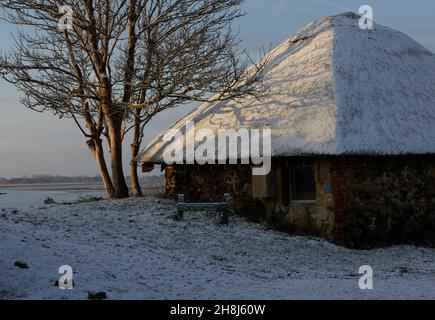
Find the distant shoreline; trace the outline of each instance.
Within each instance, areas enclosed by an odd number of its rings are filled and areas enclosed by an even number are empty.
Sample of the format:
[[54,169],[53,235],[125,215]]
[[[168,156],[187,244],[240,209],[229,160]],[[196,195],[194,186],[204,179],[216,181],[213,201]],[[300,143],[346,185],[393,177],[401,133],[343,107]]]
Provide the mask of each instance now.
[[54,191],[52,190],[61,191],[102,191],[105,189],[101,183],[22,183],[16,184],[0,184],[0,191],[9,190],[17,190],[28,191],[37,190]]
[[93,184],[102,186],[102,183],[98,182],[31,182],[29,183],[0,183],[0,187],[19,186],[28,186],[47,185],[93,185]]
[[[103,182],[99,176],[90,177],[88,176],[77,176],[73,177],[61,176],[42,175],[38,176],[15,178],[11,178],[9,179],[0,177],[0,189],[21,189],[28,188],[35,189],[39,187],[43,188],[48,187],[49,191],[55,187],[69,190],[77,188],[81,190],[104,190]],[[142,177],[139,179],[142,186],[160,186],[165,184],[165,180],[163,175],[151,175],[153,176]],[[130,181],[128,175],[126,179],[128,185]]]
[[[22,183],[0,184],[0,195],[4,193],[2,191],[10,190],[33,191],[35,190],[46,191],[104,191],[104,187],[102,183],[96,182],[70,182],[54,182],[52,183]],[[151,183],[141,183],[142,188],[147,189],[157,189],[164,188],[164,183],[156,183],[156,181],[152,181]]]

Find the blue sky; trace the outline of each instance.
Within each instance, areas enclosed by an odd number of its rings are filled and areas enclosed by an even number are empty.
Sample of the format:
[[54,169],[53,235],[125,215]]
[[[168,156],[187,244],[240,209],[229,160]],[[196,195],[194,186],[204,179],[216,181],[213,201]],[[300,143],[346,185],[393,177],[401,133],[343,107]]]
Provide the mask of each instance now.
[[[55,119],[51,114],[41,114],[25,109],[19,102],[19,94],[15,88],[0,80],[0,177],[8,177],[37,174],[88,175],[97,174],[96,166],[85,145],[83,136],[71,121]],[[304,25],[316,19],[346,11],[357,11],[360,6],[366,4],[372,5],[374,12],[374,19],[378,22],[404,32],[435,53],[435,0],[380,0],[376,1],[332,0],[247,0],[243,8],[248,14],[239,20],[242,47],[255,54],[261,48],[275,47]],[[159,132],[165,129],[174,121],[192,109],[193,106],[185,106],[159,115],[148,127],[145,138],[146,142]],[[10,47],[12,29],[7,23],[0,21],[0,51],[6,51]],[[126,143],[125,164],[127,169],[129,149]]]

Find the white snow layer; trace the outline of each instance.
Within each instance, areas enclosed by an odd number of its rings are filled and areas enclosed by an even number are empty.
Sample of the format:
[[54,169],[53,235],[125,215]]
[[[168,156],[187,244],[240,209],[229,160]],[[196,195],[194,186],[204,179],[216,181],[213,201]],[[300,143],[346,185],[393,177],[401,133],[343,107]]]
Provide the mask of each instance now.
[[[212,129],[216,134],[218,129],[263,128],[268,124],[272,130],[272,156],[284,156],[306,154],[435,154],[435,55],[403,33],[375,23],[373,30],[363,30],[358,27],[358,15],[347,13],[318,20],[306,26],[268,54],[270,62],[263,79],[263,84],[270,93],[260,101],[248,96],[242,103],[231,101],[212,103],[205,103],[171,127],[181,130],[187,121],[194,121],[197,129],[205,128]],[[166,145],[160,134],[145,148],[140,157],[141,161],[161,162],[163,151]]]
[[[72,205],[58,205],[0,211],[0,299],[86,299],[89,291],[105,291],[109,299],[435,299],[435,249],[400,246],[370,250],[350,250],[314,238],[296,237],[268,229],[264,225],[251,223],[232,215],[228,226],[217,225],[215,213],[186,213],[184,221],[176,221],[168,217],[176,212],[175,202],[148,197],[143,199],[131,199]],[[58,269],[61,265],[70,265],[74,272],[74,290],[61,290],[53,284],[59,278]],[[374,272],[374,290],[359,290],[359,267],[370,264]],[[13,265],[18,260],[26,262],[30,269],[21,269]]]

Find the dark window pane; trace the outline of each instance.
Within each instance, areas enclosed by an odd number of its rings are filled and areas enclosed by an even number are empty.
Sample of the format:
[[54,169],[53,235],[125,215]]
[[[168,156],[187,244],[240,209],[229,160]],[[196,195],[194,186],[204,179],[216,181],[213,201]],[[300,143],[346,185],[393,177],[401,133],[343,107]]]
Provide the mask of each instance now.
[[287,206],[289,205],[290,201],[290,174],[289,167],[287,166],[283,166],[282,169],[282,200],[284,205]]
[[292,200],[316,200],[316,188],[315,183],[314,172],[313,167],[307,167],[295,167],[291,168],[291,188]]

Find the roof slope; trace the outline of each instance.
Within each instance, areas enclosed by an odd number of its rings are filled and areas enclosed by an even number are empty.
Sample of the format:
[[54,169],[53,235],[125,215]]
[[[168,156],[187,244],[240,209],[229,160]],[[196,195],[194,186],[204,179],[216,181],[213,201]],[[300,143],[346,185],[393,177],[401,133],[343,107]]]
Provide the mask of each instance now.
[[[194,121],[196,128],[222,129],[241,128],[263,128],[268,124],[272,129],[272,156],[308,155],[369,154],[420,154],[435,153],[435,55],[406,35],[390,28],[375,24],[373,30],[361,30],[358,26],[359,15],[347,13],[316,21],[304,27],[293,36],[268,54],[270,62],[264,76],[263,84],[269,88],[269,95],[260,102],[250,96],[241,104],[231,101],[203,104],[171,127],[181,129],[187,121]],[[148,145],[139,157],[141,161],[161,162],[165,144],[160,134]]]

